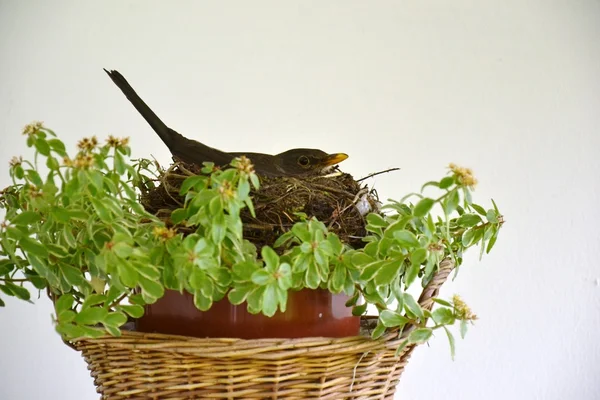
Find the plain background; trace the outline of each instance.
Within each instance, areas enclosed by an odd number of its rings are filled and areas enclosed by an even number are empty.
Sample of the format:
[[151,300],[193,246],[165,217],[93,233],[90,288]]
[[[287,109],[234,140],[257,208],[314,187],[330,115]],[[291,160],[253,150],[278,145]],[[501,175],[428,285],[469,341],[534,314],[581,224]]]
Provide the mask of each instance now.
[[[21,133],[22,125],[39,119],[58,133],[72,152],[81,136],[130,136],[135,156],[154,156],[165,165],[170,159],[167,149],[104,73],[102,67],[120,70],[166,123],[189,136],[224,150],[278,152],[294,147],[314,147],[351,154],[342,169],[358,177],[394,166],[403,170],[372,179],[382,199],[401,197],[427,180],[442,178],[449,162],[470,166],[480,181],[474,199],[486,205],[493,196],[507,220],[494,251],[481,262],[471,253],[456,281],[444,287],[443,296],[460,293],[481,318],[463,341],[458,339],[456,360],[452,362],[443,333],[416,350],[399,386],[399,399],[434,399],[600,399],[600,270],[598,263],[600,236],[600,2],[596,0],[537,1],[529,0],[477,1],[299,1],[207,2],[175,1],[0,1],[0,187],[8,185],[7,161],[14,155],[32,156]],[[35,306],[10,299],[0,313],[0,400],[50,399],[73,400],[98,399],[81,356],[61,343],[51,324],[51,306],[42,294]]]

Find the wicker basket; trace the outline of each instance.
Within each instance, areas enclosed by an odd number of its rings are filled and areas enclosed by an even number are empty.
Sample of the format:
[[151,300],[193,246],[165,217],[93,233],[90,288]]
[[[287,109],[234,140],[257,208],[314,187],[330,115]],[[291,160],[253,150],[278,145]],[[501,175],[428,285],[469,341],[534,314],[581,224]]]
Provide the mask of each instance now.
[[[341,338],[263,339],[251,340],[229,339],[204,339],[156,334],[145,334],[124,331],[122,336],[75,340],[71,344],[83,353],[102,400],[141,399],[318,399],[392,399],[401,374],[415,346],[407,346],[399,356],[395,355],[396,349],[409,332],[408,328],[399,337],[397,332],[389,332],[377,341],[363,336]],[[421,305],[431,310],[432,300],[454,266],[446,259],[433,279],[418,299]]]

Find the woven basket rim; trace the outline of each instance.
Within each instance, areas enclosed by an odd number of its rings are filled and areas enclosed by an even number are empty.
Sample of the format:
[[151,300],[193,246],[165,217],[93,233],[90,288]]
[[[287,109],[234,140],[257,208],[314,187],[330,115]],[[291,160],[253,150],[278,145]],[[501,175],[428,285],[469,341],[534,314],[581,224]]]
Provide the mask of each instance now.
[[397,347],[404,340],[398,336],[398,332],[390,332],[375,340],[366,336],[355,336],[339,338],[311,337],[303,338],[257,339],[200,338],[173,335],[153,334],[124,331],[121,337],[105,336],[93,339],[85,338],[73,340],[74,346],[78,348],[85,345],[101,343],[106,346],[117,348],[135,350],[150,350],[183,354],[193,354],[197,357],[204,358],[233,358],[246,357],[256,359],[275,359],[293,356],[307,355],[314,356],[334,352],[338,354],[362,352],[379,351]]

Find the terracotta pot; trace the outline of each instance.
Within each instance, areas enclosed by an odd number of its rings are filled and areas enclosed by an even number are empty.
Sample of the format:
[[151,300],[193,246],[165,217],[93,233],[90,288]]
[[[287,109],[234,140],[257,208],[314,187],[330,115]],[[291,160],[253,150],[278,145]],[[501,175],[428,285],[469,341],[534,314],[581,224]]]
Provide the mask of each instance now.
[[147,306],[144,316],[136,321],[136,329],[141,332],[171,334],[199,337],[215,337],[248,339],[263,338],[335,337],[355,336],[359,334],[360,318],[352,316],[351,309],[345,306],[348,296],[341,294],[332,294],[326,290],[316,290],[305,289],[298,291],[289,291],[286,313],[277,312],[271,319],[261,314],[254,315],[247,312],[245,303],[238,306],[231,305],[226,298],[216,303],[206,312],[199,311],[194,305],[193,296],[188,293],[181,294],[177,291],[167,290],[164,296],[155,303]]

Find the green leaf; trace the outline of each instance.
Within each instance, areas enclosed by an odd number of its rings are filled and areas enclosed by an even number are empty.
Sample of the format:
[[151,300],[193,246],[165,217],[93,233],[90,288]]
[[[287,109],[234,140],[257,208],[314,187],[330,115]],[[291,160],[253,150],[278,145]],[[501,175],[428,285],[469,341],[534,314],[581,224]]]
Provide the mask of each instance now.
[[82,210],[68,210],[68,214],[70,219],[72,219],[82,221],[87,221],[89,217],[88,213],[86,211]]
[[18,226],[25,226],[33,224],[41,221],[41,216],[37,212],[31,211],[25,211],[12,218],[11,223]]
[[469,205],[478,213],[482,216],[486,216],[487,213],[485,209],[482,207],[476,204],[473,203]]
[[85,325],[93,325],[102,322],[106,317],[108,313],[106,309],[99,307],[90,307],[79,312],[75,317],[75,322]]
[[410,215],[406,215],[401,217],[396,221],[390,224],[386,229],[383,235],[387,238],[393,238],[394,233],[397,231],[403,230],[406,226],[406,224],[412,220],[414,216]]
[[405,247],[409,248],[412,247],[417,247],[420,245],[418,240],[416,236],[411,232],[407,230],[400,230],[395,232],[394,233],[394,237],[399,243]]
[[[137,201],[137,195],[134,189],[127,184],[122,182],[121,187],[123,191],[129,200],[133,201]],[[109,179],[105,177],[104,180],[104,184],[110,188],[111,193],[117,194],[118,190],[114,183]]]
[[231,270],[225,267],[220,267],[218,268],[211,268],[208,270],[210,276],[214,279],[214,283],[219,286],[225,286],[229,287],[232,281],[232,277]]
[[232,305],[238,305],[244,302],[249,294],[255,287],[249,284],[244,284],[236,286],[228,292],[228,298]]
[[77,315],[74,311],[70,310],[66,310],[57,316],[57,320],[60,324],[72,322],[74,321],[76,315]]
[[453,361],[455,357],[455,341],[454,337],[450,331],[444,326],[444,329],[447,335],[449,342],[450,345],[451,357]]
[[386,327],[379,321],[376,326],[371,333],[371,338],[375,340],[381,337],[385,333],[386,329]]
[[402,260],[392,260],[386,262],[380,267],[376,273],[374,278],[375,284],[379,286],[382,285],[386,285],[390,284],[397,275],[402,265]]
[[407,339],[401,342],[396,350],[395,355],[396,357],[402,354],[409,343],[409,340]]
[[263,298],[262,302],[263,312],[266,316],[271,317],[274,315],[277,310],[279,300],[276,291],[276,285],[272,284],[266,286],[263,294]]
[[282,235],[274,242],[273,247],[278,248],[282,246],[292,239],[294,236],[293,232],[289,231]]
[[193,290],[200,290],[203,286],[205,281],[208,279],[206,273],[198,268],[193,268],[190,275],[189,279],[189,283]]
[[140,277],[139,281],[139,285],[142,290],[142,295],[146,303],[150,303],[155,301],[156,299],[161,298],[164,294],[164,288],[159,282],[153,281],[143,277]]
[[[211,237],[214,243],[221,243],[225,237],[227,232],[227,228],[225,219],[224,214],[221,213],[217,214],[213,214],[212,222],[211,227],[211,233],[212,233]],[[214,199],[216,199],[220,201],[219,197]]]
[[260,183],[259,179],[257,175],[253,173],[254,174],[250,174],[250,178],[251,182],[255,189],[259,189],[260,185]]
[[455,179],[454,176],[449,176],[444,178],[440,181],[439,188],[442,189],[446,189],[450,187],[455,183]]
[[292,273],[291,266],[287,263],[282,263],[279,268],[277,272],[278,276],[277,280],[280,289],[287,291],[292,285]]
[[469,228],[475,226],[481,222],[482,222],[481,218],[479,215],[475,214],[463,214],[462,216],[458,218],[457,223],[460,226],[465,228]]
[[71,248],[75,248],[77,245],[77,243],[73,234],[72,233],[72,226],[66,224],[63,228],[62,232],[62,236],[67,245]]
[[468,229],[463,233],[461,241],[462,241],[462,245],[465,247],[469,247],[473,242],[477,231],[476,229]]
[[211,216],[215,216],[223,213],[223,209],[224,209],[223,205],[223,201],[221,197],[217,196],[214,196],[209,203],[209,212]]
[[211,308],[212,304],[212,299],[208,297],[203,295],[201,291],[195,291],[194,296],[194,305],[201,311],[206,311]]
[[56,300],[55,305],[55,309],[58,317],[60,318],[61,314],[71,309],[73,305],[74,301],[74,297],[68,294],[63,294]]
[[70,255],[66,248],[56,244],[48,243],[44,246],[46,246],[48,252],[58,258],[64,258]]
[[112,246],[112,250],[118,257],[122,258],[126,258],[130,256],[133,252],[133,247],[128,244],[124,242],[117,242]]
[[57,275],[53,271],[49,269],[45,262],[43,258],[39,258],[32,253],[28,253],[28,258],[33,268],[38,274],[40,276],[47,280],[49,285],[56,287],[60,285],[60,281]]
[[18,165],[14,167],[14,173],[16,178],[20,180],[24,178],[24,170],[22,166],[20,165]]
[[404,277],[405,286],[409,288],[418,275],[418,274],[420,270],[420,264],[416,264],[412,263],[406,272],[406,273]]
[[201,283],[200,292],[206,297],[212,300],[215,290],[215,286],[212,280],[208,278],[205,278]]
[[365,313],[367,309],[368,303],[366,303],[359,305],[355,305],[352,310],[352,315],[356,316],[360,316],[364,314]]
[[15,265],[11,260],[7,259],[2,259],[4,260],[0,260],[0,276],[8,274],[14,270],[15,266]]
[[50,147],[46,140],[44,139],[39,138],[35,140],[35,147],[37,151],[41,154],[47,157],[50,153]]
[[288,295],[288,291],[280,288],[281,287],[276,287],[276,293],[278,301],[279,306],[279,310],[283,313],[286,313]]
[[371,256],[367,254],[361,252],[357,252],[351,255],[351,264],[356,267],[362,267],[367,265],[376,260]]
[[440,188],[439,187],[439,182],[435,181],[427,181],[421,188],[421,192],[423,192],[426,187],[431,186]]
[[404,292],[403,295],[404,306],[405,310],[420,319],[424,319],[424,314],[422,309],[418,303],[416,301],[413,296],[408,293]]
[[406,324],[409,320],[405,317],[398,313],[390,310],[384,310],[380,313],[379,318],[382,324],[386,327],[393,327],[402,326]]
[[351,307],[355,305],[359,298],[360,293],[358,292],[356,292],[350,299],[346,301],[345,306],[347,307]]
[[89,197],[90,202],[91,202],[96,213],[100,219],[101,220],[106,223],[111,223],[113,220],[112,216],[109,210],[103,202],[103,201],[95,197]]
[[275,252],[273,249],[268,246],[264,246],[261,251],[262,258],[264,261],[266,265],[266,269],[270,272],[272,272],[276,271],[276,270],[279,265],[279,257]]
[[447,325],[452,325],[455,321],[454,311],[448,308],[438,308],[432,313],[432,317],[434,321],[438,324]]
[[107,332],[111,335],[116,337],[120,337],[121,336],[121,332],[117,327],[109,325],[104,325],[105,328]]
[[449,193],[447,198],[443,201],[445,214],[449,215],[451,214],[457,209],[460,199],[458,191],[455,189],[450,192]]
[[127,316],[124,314],[120,312],[114,312],[110,313],[103,319],[102,323],[106,326],[106,325],[111,326],[116,328],[120,327],[126,323],[127,321]]
[[258,269],[252,274],[251,278],[252,282],[258,285],[265,285],[273,280],[274,280],[274,276],[266,270],[264,269]]
[[125,173],[126,169],[126,163],[121,152],[115,150],[114,155],[114,166],[116,171],[119,175],[123,175]]
[[5,228],[6,230],[7,238],[13,239],[14,240],[18,240],[24,237],[26,235],[25,234],[22,229],[18,229],[18,228],[10,226],[9,226]]
[[83,284],[84,280],[82,273],[79,269],[74,267],[67,264],[61,263],[60,268],[62,274],[67,282],[72,286],[77,286]]
[[248,281],[252,279],[253,274],[257,269],[257,264],[251,261],[244,261],[239,263],[234,264],[233,269],[233,275],[235,281]]
[[117,199],[109,197],[104,198],[104,202],[106,206],[112,214],[120,218],[122,218],[124,214],[121,205]]
[[423,248],[416,248],[411,254],[410,260],[413,265],[419,265],[427,259],[428,253],[427,249]]
[[237,195],[238,193],[238,198],[243,201],[247,199],[250,192],[250,185],[247,179],[243,178],[238,184]]
[[312,240],[312,236],[308,229],[307,224],[308,223],[302,222],[294,224],[294,225],[291,230],[302,242],[311,242]]
[[360,279],[367,282],[374,278],[374,276],[378,273],[380,269],[386,262],[385,260],[379,260],[369,264],[364,267],[360,276]]
[[449,302],[445,300],[438,298],[434,297],[433,296],[432,301],[434,301],[434,302],[447,307],[453,307],[453,305]]
[[59,155],[63,157],[66,156],[66,152],[64,143],[61,140],[57,139],[48,139],[47,142],[52,150],[53,150]]
[[435,203],[434,199],[428,198],[423,198],[416,204],[413,210],[413,215],[420,218],[425,216],[431,209]]
[[183,208],[178,208],[172,212],[170,216],[172,223],[176,225],[179,224],[184,221],[187,217],[187,209]]
[[339,293],[343,288],[346,278],[346,269],[340,262],[335,267],[331,277],[330,283],[331,288],[334,293]]
[[493,234],[488,243],[486,250],[486,254],[490,254],[489,253],[493,247],[496,242],[498,234],[498,230],[495,230]]
[[99,171],[95,170],[89,170],[88,172],[87,170],[88,178],[92,183],[97,190],[101,192],[103,191],[104,185],[103,187],[104,178],[102,174]]
[[460,334],[462,339],[464,339],[466,335],[468,329],[468,325],[466,320],[461,320],[460,325]]
[[419,328],[414,330],[409,334],[408,339],[410,343],[419,344],[424,343],[428,341],[432,335],[432,331],[431,328]]
[[382,216],[378,214],[374,213],[369,213],[371,214],[368,214],[366,219],[368,224],[372,226],[373,227],[383,228],[388,226],[388,224]]
[[81,308],[83,310],[99,304],[102,304],[106,302],[106,296],[105,296],[101,294],[92,294],[87,296],[82,305]]
[[40,177],[39,173],[33,170],[26,170],[25,174],[28,180],[34,184],[34,185],[39,187],[43,186],[43,182],[41,178]]
[[493,205],[494,209],[496,213],[496,215],[500,215],[500,213],[495,201],[493,200],[495,199],[491,199],[491,201]]
[[143,316],[144,312],[144,308],[140,305],[122,305],[117,308],[130,315],[133,318],[139,318]]
[[305,275],[305,283],[308,288],[312,289],[316,289],[320,285],[321,277],[316,263],[313,258],[312,261],[308,263],[308,266]]
[[379,244],[377,241],[372,241],[365,246],[362,251],[363,251],[365,255],[372,257],[377,257]]
[[489,209],[486,214],[486,218],[490,223],[494,224],[498,223],[498,220],[496,211],[493,209]]
[[21,286],[15,285],[14,283],[7,281],[4,286],[0,284],[0,289],[9,295],[15,296],[19,299],[27,301],[30,299],[30,295],[29,291],[25,288]]
[[181,186],[179,194],[184,197],[193,187],[197,191],[203,190],[206,186],[207,177],[200,175],[194,175],[185,179]]
[[120,260],[117,263],[117,267],[118,275],[122,283],[128,287],[132,288],[137,286],[138,282],[139,274],[130,262],[124,260]]
[[45,247],[39,242],[29,237],[22,237],[19,241],[19,246],[26,252],[42,258],[48,258],[48,253]]

